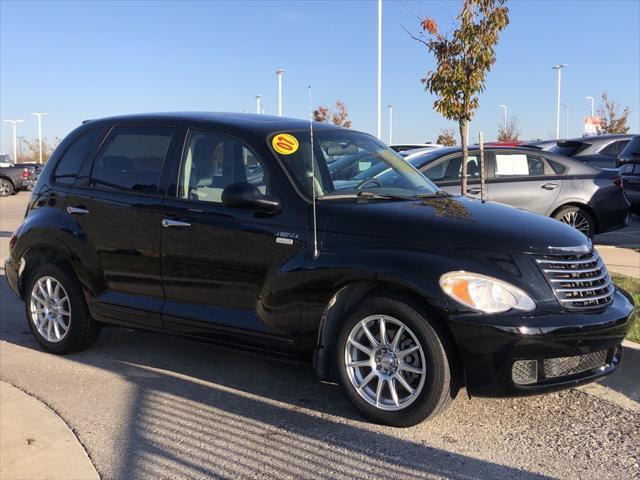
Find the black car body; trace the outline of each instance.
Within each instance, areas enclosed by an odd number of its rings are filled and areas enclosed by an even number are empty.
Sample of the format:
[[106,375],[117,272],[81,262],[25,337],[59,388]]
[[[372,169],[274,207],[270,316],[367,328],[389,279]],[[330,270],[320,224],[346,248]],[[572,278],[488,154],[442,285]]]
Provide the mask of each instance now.
[[640,160],[633,162],[627,162],[622,165],[619,170],[622,177],[626,195],[631,204],[631,209],[635,214],[640,215]]
[[640,135],[634,136],[624,148],[618,157],[617,165],[622,165],[626,163],[633,162],[640,162]]
[[33,167],[14,165],[15,166],[0,167],[0,197],[3,197],[11,195],[21,190],[28,190],[33,187],[35,179],[35,171]]
[[[629,203],[625,197],[620,176],[617,171],[604,171],[560,155],[533,149],[517,147],[491,147],[485,149],[486,199],[506,204],[558,219],[578,228],[588,236],[624,227],[629,221]],[[411,155],[405,158],[443,190],[453,194],[460,193],[461,148],[448,148],[417,155]],[[469,149],[467,195],[476,198],[480,197],[479,150],[476,146]]]
[[[471,395],[527,395],[587,382],[616,370],[633,303],[625,293],[612,284],[605,267],[587,237],[560,222],[510,207],[444,194],[386,146],[369,135],[324,124],[314,124],[312,144],[309,122],[261,115],[192,113],[127,116],[87,122],[65,138],[48,162],[34,190],[26,218],[10,241],[10,255],[4,263],[10,287],[24,298],[30,327],[41,345],[58,354],[88,346],[102,322],[167,332],[311,357],[320,377],[340,379],[350,400],[370,419],[393,425],[411,425],[438,413],[464,384]],[[366,181],[356,188],[338,189],[327,170],[327,156],[351,155],[356,151],[369,151],[369,162],[386,163],[400,175],[387,186]]]
[[609,135],[603,135],[582,137],[557,141],[557,145],[548,151],[570,157],[594,167],[612,169],[619,166],[617,158],[629,142],[635,136],[631,134],[613,134]]

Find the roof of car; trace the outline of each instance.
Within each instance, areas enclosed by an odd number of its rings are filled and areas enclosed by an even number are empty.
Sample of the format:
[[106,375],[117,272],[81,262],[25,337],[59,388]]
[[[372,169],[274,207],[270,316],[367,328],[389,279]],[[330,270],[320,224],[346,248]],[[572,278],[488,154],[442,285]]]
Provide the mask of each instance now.
[[[260,114],[217,112],[164,112],[160,113],[129,114],[84,121],[85,124],[97,122],[112,123],[132,123],[145,122],[150,123],[162,121],[171,121],[201,123],[208,123],[216,125],[222,125],[235,128],[246,128],[268,132],[278,130],[292,130],[309,128],[309,120]],[[314,128],[343,128],[332,124],[314,122]]]

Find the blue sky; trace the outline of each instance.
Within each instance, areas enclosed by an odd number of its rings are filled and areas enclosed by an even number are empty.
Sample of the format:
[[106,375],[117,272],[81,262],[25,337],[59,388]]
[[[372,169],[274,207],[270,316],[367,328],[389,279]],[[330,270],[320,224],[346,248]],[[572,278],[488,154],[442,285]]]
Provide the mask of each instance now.
[[[307,84],[313,87],[313,105],[331,104],[340,98],[347,104],[355,129],[376,133],[376,3],[371,1],[274,2],[172,1],[97,1],[45,2],[0,0],[0,118],[24,118],[17,134],[29,138],[37,137],[37,122],[31,111],[49,112],[43,123],[44,137],[64,136],[84,119],[124,113],[174,110],[255,111],[255,95],[262,94],[266,113],[276,113],[277,102],[276,68],[284,68],[284,114],[290,116],[308,118]],[[482,130],[486,139],[494,139],[502,114],[498,104],[508,104],[509,112],[519,118],[523,138],[547,137],[555,131],[555,102],[556,76],[550,67],[558,62],[570,65],[563,73],[562,95],[569,109],[569,136],[579,135],[590,106],[584,96],[598,97],[605,89],[615,101],[630,107],[632,132],[640,131],[640,1],[538,0],[509,2],[511,23],[501,37],[497,52],[497,61],[489,75],[471,131],[474,138]],[[394,104],[394,142],[415,142],[435,139],[440,128],[453,125],[432,110],[433,97],[425,93],[419,81],[434,64],[431,55],[402,29],[417,30],[417,21],[409,8],[435,18],[442,29],[450,29],[462,1],[386,1],[383,5],[383,139],[388,140],[387,104]],[[1,123],[1,152],[11,152],[10,125]]]

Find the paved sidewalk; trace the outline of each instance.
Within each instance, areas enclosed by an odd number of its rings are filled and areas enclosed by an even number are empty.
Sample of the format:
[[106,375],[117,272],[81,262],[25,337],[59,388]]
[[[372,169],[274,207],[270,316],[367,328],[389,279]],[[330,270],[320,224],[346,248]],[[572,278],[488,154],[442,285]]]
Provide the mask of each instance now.
[[33,397],[5,382],[0,382],[0,479],[5,480],[36,480],[40,479],[61,480],[99,480],[99,476],[83,448],[67,425],[50,409]]
[[632,249],[603,245],[595,245],[598,251],[602,257],[609,271],[625,275],[636,278],[640,278],[640,252]]

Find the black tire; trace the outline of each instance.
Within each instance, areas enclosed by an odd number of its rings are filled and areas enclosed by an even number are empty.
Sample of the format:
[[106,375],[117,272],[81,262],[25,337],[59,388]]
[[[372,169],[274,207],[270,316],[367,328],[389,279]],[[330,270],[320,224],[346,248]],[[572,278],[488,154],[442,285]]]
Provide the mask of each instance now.
[[13,195],[15,192],[14,186],[13,186],[12,182],[4,178],[0,178],[0,197],[7,197]]
[[[337,345],[337,363],[340,382],[348,398],[367,419],[377,423],[398,427],[406,427],[415,425],[427,419],[432,418],[445,409],[453,400],[457,393],[456,379],[452,348],[444,335],[439,333],[437,325],[429,321],[423,314],[419,313],[420,309],[407,302],[398,299],[385,297],[370,297],[358,305],[342,326]],[[413,402],[400,410],[390,411],[379,408],[369,403],[357,392],[350,379],[345,360],[345,347],[352,329],[363,319],[378,315],[385,315],[398,320],[411,330],[424,351],[426,375],[422,389]]]
[[[591,214],[582,208],[575,206],[567,206],[561,208],[553,214],[553,218],[569,225],[577,229],[586,235],[587,237],[592,238],[595,233],[595,223]],[[584,224],[586,222],[586,230],[582,228],[577,228]],[[572,223],[575,223],[579,225],[573,225]],[[572,220],[573,217],[577,220]]]
[[[57,354],[65,354],[74,352],[84,349],[94,342],[100,331],[100,324],[91,317],[79,282],[73,273],[67,269],[54,264],[43,264],[35,269],[28,278],[24,294],[25,308],[28,324],[35,338],[47,351]],[[32,292],[35,284],[41,278],[46,276],[52,277],[60,283],[66,292],[69,299],[70,311],[69,329],[65,337],[58,342],[51,342],[38,332],[37,328],[33,321],[30,309]]]

